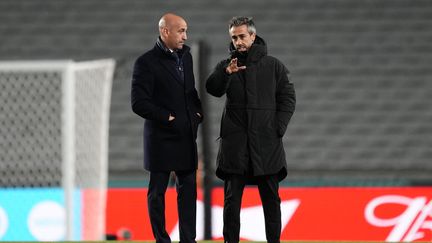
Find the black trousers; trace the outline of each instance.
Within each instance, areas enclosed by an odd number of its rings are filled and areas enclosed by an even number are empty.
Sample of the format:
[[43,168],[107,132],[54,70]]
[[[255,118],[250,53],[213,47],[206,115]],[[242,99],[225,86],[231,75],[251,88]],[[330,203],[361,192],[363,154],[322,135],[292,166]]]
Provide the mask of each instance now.
[[[180,243],[195,243],[196,233],[196,203],[197,195],[196,172],[195,170],[191,171],[176,171],[176,180],[177,202],[179,222]],[[147,196],[149,215],[153,233],[157,243],[170,243],[171,241],[165,227],[165,193],[169,182],[170,172],[151,172]]]
[[[281,213],[280,204],[281,202],[278,191],[279,187],[278,175],[272,175],[270,176],[262,176],[254,178],[257,183],[263,207],[265,220],[265,229],[267,242],[272,243],[280,243],[281,225]],[[247,177],[240,175],[230,175],[225,179],[224,186],[224,194],[225,196],[224,203],[223,222],[224,220],[223,233],[225,242],[232,243],[239,242],[240,224],[240,216],[241,202],[244,188],[247,182]]]

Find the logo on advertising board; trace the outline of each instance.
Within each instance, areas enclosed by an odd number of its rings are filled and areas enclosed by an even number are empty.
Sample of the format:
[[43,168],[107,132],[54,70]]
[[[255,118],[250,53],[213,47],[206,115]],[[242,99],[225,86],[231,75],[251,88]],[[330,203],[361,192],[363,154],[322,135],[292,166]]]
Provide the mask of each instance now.
[[5,210],[1,207],[0,208],[0,240],[2,239],[5,234],[7,230],[9,225],[8,224],[8,217]]
[[[264,215],[262,205],[256,205],[258,206],[244,207],[242,208],[240,217],[242,226],[240,232],[240,238],[257,241],[266,241],[266,237],[264,221]],[[300,203],[300,200],[294,199],[281,202],[281,216],[282,230],[286,227],[298,207]],[[223,238],[223,207],[215,205],[212,208],[212,235],[216,238]],[[204,225],[204,205],[202,201],[197,201],[197,232],[201,235],[197,235],[197,239],[203,239]],[[177,223],[170,235],[171,239],[175,241],[179,241],[179,226],[177,221]]]
[[[63,190],[59,188],[21,188],[17,189],[0,189],[0,241],[56,241],[65,239],[66,229],[65,222],[66,212],[64,206],[64,197]],[[73,225],[73,240],[81,240],[82,202],[82,193],[77,189],[74,196]]]
[[[390,233],[385,240],[389,242],[413,241],[425,238],[425,231],[432,231],[432,200],[428,201],[427,197],[421,196],[412,198],[398,195],[386,195],[375,198],[369,202],[365,209],[365,218],[372,225],[380,227],[393,227]],[[389,207],[393,204],[394,205],[403,206],[403,210],[400,210],[396,216],[386,218],[378,216],[377,209],[379,207]]]
[[57,202],[53,201],[46,200],[38,203],[32,208],[28,217],[28,226],[29,230],[34,237],[38,240],[43,241],[58,241],[64,239],[66,230],[65,225],[65,211],[64,207]]

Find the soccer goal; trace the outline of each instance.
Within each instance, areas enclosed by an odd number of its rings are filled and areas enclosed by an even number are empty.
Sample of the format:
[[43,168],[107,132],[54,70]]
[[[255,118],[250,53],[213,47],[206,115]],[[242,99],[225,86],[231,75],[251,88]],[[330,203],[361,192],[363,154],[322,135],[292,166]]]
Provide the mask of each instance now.
[[26,61],[0,62],[0,209],[3,213],[3,224],[0,223],[0,240],[39,240],[44,241],[67,240],[101,240],[104,236],[108,149],[108,127],[112,80],[115,64],[113,59],[78,62],[70,61]]

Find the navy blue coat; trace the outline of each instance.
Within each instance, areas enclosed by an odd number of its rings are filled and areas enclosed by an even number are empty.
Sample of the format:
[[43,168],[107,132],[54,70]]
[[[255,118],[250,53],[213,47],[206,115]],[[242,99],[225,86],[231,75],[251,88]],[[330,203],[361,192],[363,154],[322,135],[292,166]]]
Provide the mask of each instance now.
[[[197,169],[197,148],[196,141],[198,125],[203,120],[196,113],[202,114],[201,103],[198,96],[194,81],[192,57],[189,51],[189,47],[185,45],[181,51],[184,71],[184,81],[182,81],[176,69],[176,62],[174,56],[167,51],[162,49],[156,44],[155,47],[138,58],[135,63],[133,72],[131,92],[131,96],[132,110],[141,117],[145,119],[144,126],[144,168],[149,171],[180,171]],[[170,114],[176,117],[173,121],[169,121]]]

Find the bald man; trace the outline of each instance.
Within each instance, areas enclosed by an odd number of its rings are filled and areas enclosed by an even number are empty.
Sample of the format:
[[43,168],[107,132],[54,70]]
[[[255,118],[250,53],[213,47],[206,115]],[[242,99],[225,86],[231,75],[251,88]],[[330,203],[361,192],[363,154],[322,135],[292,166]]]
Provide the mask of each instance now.
[[190,48],[184,43],[187,39],[187,23],[183,18],[171,13],[163,15],[159,22],[159,36],[154,47],[139,57],[135,63],[132,80],[131,99],[132,111],[144,119],[144,168],[150,172],[150,178],[147,197],[149,214],[153,233],[157,243],[170,243],[171,239],[165,228],[165,195],[171,172],[176,174],[177,201],[179,220],[180,242],[185,243],[196,242],[196,202],[197,192],[196,188],[197,148],[196,140],[198,127],[203,118],[201,104],[195,85]]

